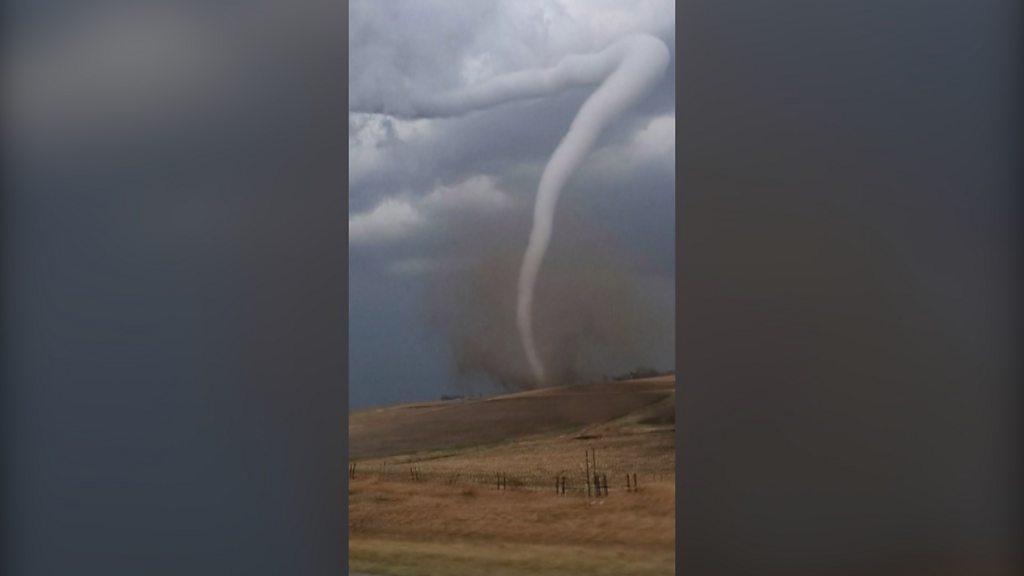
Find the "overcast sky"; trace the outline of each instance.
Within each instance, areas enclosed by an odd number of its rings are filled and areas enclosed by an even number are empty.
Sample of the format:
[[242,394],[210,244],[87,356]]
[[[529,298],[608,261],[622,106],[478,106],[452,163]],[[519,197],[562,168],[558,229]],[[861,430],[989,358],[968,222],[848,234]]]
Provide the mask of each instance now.
[[[556,97],[503,105],[456,118],[404,120],[355,112],[349,113],[350,397],[354,407],[426,398],[461,390],[487,392],[497,390],[491,370],[465,358],[464,340],[489,329],[514,333],[505,313],[492,308],[512,308],[503,295],[483,297],[489,307],[466,309],[464,298],[481,300],[470,277],[502,283],[525,249],[535,191],[544,164],[592,88],[571,89]],[[663,81],[642,101],[612,124],[566,189],[558,209],[551,252],[540,275],[554,277],[564,261],[572,299],[592,298],[572,319],[602,323],[602,304],[626,291],[645,319],[645,329],[631,334],[644,340],[641,350],[620,353],[601,370],[625,369],[643,363],[671,369],[674,278],[674,165],[675,109],[673,62]],[[643,32],[660,37],[675,51],[673,1],[589,2],[546,0],[542,1],[353,2],[350,6],[350,111],[400,103],[412,93],[433,93],[471,85],[498,74],[554,65],[566,54],[596,52],[627,33]],[[521,355],[514,339],[495,336],[486,354]],[[616,344],[603,342],[590,347],[593,353]],[[547,311],[556,319],[560,309],[552,303]],[[584,369],[589,361],[577,359],[575,369]],[[578,279],[598,277],[603,280],[583,283]],[[548,285],[550,299],[559,288]]]

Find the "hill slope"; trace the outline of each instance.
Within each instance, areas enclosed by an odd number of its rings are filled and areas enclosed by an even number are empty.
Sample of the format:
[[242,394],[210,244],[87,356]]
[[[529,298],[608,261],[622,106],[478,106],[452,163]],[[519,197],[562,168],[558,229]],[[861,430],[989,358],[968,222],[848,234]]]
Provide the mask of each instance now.
[[[592,576],[669,576],[675,569],[675,382],[673,377],[544,389],[486,399],[413,404],[357,412],[350,417],[350,446],[353,457],[348,493],[350,570],[383,576],[563,576],[576,573]],[[599,473],[604,489],[598,492],[591,481]]]
[[641,425],[651,418],[659,424],[674,424],[674,375],[647,379],[549,388],[482,399],[429,402],[356,411],[349,416],[349,438],[350,460],[376,458],[427,451],[455,449],[506,442],[527,436],[597,425],[628,417]]

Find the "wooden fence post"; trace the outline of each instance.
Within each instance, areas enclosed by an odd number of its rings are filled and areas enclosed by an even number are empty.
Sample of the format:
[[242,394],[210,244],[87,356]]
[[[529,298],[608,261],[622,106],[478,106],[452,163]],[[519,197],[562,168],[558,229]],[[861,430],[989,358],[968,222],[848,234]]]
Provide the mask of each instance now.
[[590,454],[589,449],[586,452],[586,477],[585,475],[587,486],[587,493],[589,499],[591,497],[590,480]]

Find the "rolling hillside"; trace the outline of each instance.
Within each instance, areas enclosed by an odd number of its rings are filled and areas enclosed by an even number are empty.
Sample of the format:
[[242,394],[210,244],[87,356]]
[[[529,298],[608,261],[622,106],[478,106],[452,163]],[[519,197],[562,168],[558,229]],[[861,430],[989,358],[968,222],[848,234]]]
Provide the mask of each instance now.
[[506,442],[528,436],[576,429],[603,424],[627,417],[637,423],[674,423],[674,375],[647,379],[549,388],[482,399],[456,400],[409,404],[352,412],[349,419],[349,439],[350,459],[356,460],[440,450],[448,450]]
[[[478,400],[456,400],[405,405],[361,411],[350,415],[349,549],[351,570],[379,576],[563,576],[582,573],[594,576],[665,576],[674,573],[675,473],[675,380],[670,377],[544,389]],[[589,479],[596,473],[602,477],[603,493],[594,491]],[[556,478],[564,483],[564,491],[556,490]]]

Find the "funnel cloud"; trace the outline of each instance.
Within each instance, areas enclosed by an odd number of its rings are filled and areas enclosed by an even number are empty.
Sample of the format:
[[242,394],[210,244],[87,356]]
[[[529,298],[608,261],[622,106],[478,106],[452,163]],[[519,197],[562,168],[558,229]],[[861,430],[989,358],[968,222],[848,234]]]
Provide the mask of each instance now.
[[415,118],[455,116],[517,100],[555,95],[573,86],[600,85],[585,101],[549,160],[540,179],[534,206],[533,225],[517,281],[516,320],[523,348],[534,380],[542,384],[546,377],[545,368],[538,352],[533,328],[533,304],[538,275],[552,236],[555,209],[562,189],[590,151],[605,128],[646,94],[664,75],[670,56],[667,46],[658,38],[643,33],[628,36],[593,54],[567,56],[553,68],[523,71],[502,75],[476,86],[440,94],[415,95],[406,103],[398,107],[382,107],[363,111]]
[[359,407],[592,381],[646,367],[664,371],[674,369],[675,189],[674,3],[666,0],[628,0],[600,3],[553,0],[393,1],[388,3],[355,1],[350,8],[349,155],[350,400]]

